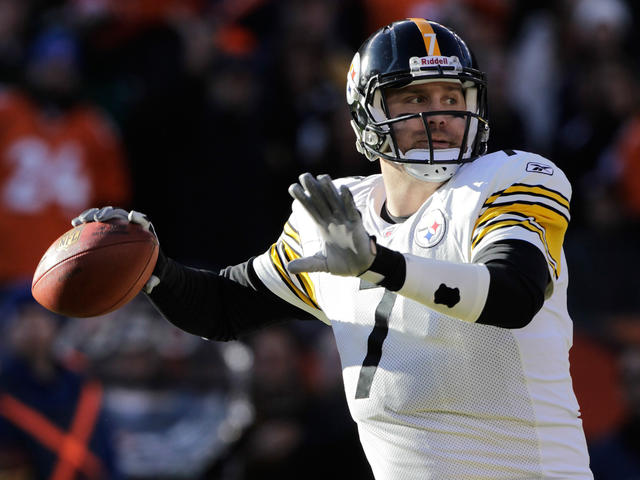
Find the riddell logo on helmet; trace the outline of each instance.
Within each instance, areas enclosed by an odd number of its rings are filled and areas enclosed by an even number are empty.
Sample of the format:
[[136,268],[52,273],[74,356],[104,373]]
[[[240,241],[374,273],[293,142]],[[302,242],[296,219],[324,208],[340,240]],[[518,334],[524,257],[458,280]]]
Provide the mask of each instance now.
[[424,57],[411,57],[409,62],[411,71],[419,71],[425,69],[429,69],[437,66],[453,68],[456,72],[462,69],[458,57],[454,56],[426,56]]
[[433,56],[429,57],[423,57],[419,58],[420,63],[422,66],[435,65],[449,65],[449,59],[448,57],[438,56]]

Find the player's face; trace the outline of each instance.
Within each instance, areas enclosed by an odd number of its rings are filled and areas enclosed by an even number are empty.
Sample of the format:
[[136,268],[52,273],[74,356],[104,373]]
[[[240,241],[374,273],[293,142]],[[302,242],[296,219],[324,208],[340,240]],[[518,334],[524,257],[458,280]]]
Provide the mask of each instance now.
[[[461,87],[458,83],[444,82],[433,82],[396,89],[387,89],[386,94],[386,100],[389,111],[390,117],[394,118],[405,115],[426,112],[434,112],[448,110],[457,110],[464,111],[466,107],[465,98]],[[449,115],[429,115],[427,119],[433,143],[433,149],[457,148],[461,146],[466,123],[464,117],[456,117]],[[429,149],[428,135],[420,117],[395,123],[393,127],[396,140],[401,151],[405,153],[412,149]]]

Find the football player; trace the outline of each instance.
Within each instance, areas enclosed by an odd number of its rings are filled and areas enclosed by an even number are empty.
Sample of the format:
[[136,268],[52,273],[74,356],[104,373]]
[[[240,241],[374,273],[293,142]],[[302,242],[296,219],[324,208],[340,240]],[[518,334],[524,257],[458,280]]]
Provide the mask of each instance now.
[[[428,20],[413,18],[393,23],[375,32],[355,54],[347,76],[347,98],[358,150],[370,161],[380,161],[381,174],[363,178],[332,179],[305,174],[289,190],[295,201],[280,238],[263,254],[219,272],[190,269],[162,255],[146,288],[150,298],[167,319],[187,331],[214,340],[229,340],[284,318],[312,316],[332,326],[341,358],[345,393],[366,454],[377,480],[472,479],[591,479],[586,445],[569,371],[568,353],[572,340],[572,324],[566,309],[567,269],[562,247],[569,220],[570,185],[562,171],[548,159],[525,151],[504,150],[486,154],[489,133],[486,81],[466,43],[449,28]],[[84,212],[74,223],[126,216],[126,212],[108,207]],[[129,220],[147,223],[141,213],[130,212]]]

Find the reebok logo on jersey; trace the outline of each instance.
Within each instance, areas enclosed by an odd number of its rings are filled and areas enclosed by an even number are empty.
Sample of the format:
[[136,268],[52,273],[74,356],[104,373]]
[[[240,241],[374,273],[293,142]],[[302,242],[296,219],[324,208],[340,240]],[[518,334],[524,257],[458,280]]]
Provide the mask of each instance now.
[[416,227],[415,240],[418,245],[424,248],[429,248],[433,247],[439,243],[445,235],[446,227],[446,221],[444,215],[441,210],[436,209],[425,213]]
[[548,175],[553,175],[554,172],[552,167],[551,166],[535,162],[529,162],[526,166],[526,171],[540,173]]

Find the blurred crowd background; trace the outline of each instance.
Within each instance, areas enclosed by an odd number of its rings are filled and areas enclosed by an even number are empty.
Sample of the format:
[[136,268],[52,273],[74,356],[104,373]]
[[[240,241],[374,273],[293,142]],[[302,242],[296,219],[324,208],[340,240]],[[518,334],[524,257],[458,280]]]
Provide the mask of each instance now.
[[439,21],[456,29],[474,51],[489,80],[491,151],[506,148],[528,150],[547,156],[565,171],[573,184],[572,221],[564,244],[570,273],[569,306],[575,325],[572,369],[596,479],[640,479],[640,80],[639,3],[631,0],[181,0],[0,0],[0,478],[226,479],[371,478],[344,401],[338,360],[330,328],[293,320],[234,342],[219,345],[178,331],[158,315],[144,297],[105,317],[81,320],[58,317],[35,305],[29,294],[30,280],[39,258],[53,240],[70,228],[69,220],[87,207],[113,205],[140,210],[152,218],[166,254],[187,264],[214,269],[237,263],[266,250],[279,234],[291,208],[287,188],[304,171],[338,176],[375,173],[378,168],[356,152],[344,97],[345,77],[352,55],[371,32],[394,19],[417,16]]

